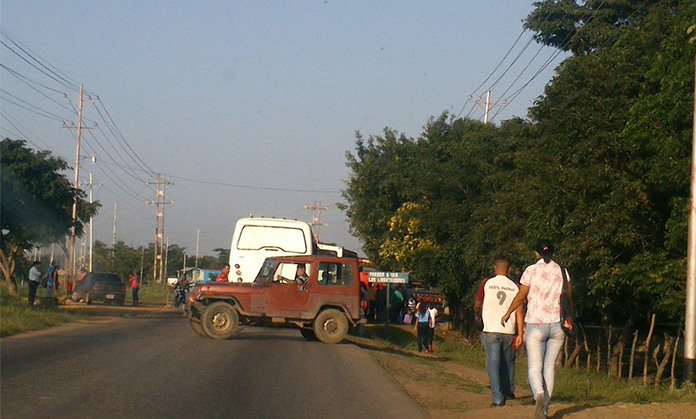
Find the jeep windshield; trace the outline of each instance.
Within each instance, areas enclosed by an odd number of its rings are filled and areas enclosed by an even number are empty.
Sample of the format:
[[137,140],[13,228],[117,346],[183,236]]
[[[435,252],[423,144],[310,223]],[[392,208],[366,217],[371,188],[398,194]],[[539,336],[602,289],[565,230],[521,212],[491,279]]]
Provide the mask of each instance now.
[[271,281],[275,270],[276,259],[266,259],[263,264],[259,272],[254,281],[255,284],[263,284]]

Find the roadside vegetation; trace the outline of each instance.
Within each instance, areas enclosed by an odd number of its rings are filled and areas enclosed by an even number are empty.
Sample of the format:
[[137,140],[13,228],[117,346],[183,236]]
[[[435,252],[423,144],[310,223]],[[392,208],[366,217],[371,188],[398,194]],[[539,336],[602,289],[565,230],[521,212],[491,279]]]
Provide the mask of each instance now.
[[[619,403],[657,403],[696,402],[696,388],[687,385],[670,392],[667,387],[657,390],[652,386],[643,386],[636,380],[632,382],[625,380],[618,381],[599,373],[573,369],[557,368],[554,395],[554,399],[561,402],[585,406],[598,406]],[[448,383],[449,379],[441,380],[436,377],[451,377],[453,374],[451,366],[453,364],[477,370],[479,378],[484,377],[484,383],[473,384],[468,380],[467,391],[488,396],[490,391],[486,387],[487,379],[485,367],[485,353],[479,344],[471,344],[457,335],[453,334],[446,337],[435,337],[435,352],[432,356],[414,357],[402,357],[408,362],[418,364],[428,363],[430,369],[438,372],[429,379],[441,383]],[[417,346],[415,337],[410,328],[399,326],[373,326],[367,328],[368,336],[386,346],[405,351],[417,353]],[[528,391],[526,363],[526,357],[518,356],[516,363],[516,384],[519,392]],[[460,376],[457,380],[450,381],[452,386],[459,387],[468,379]],[[390,368],[388,363],[380,362],[389,372],[398,373]]]
[[19,295],[13,295],[4,287],[0,287],[0,336],[4,337],[31,331],[44,329],[75,321],[82,319],[82,317],[77,315],[60,312],[54,299],[40,298],[36,299],[42,304],[34,308],[29,307],[26,298],[19,297],[26,294],[25,289],[19,288]]

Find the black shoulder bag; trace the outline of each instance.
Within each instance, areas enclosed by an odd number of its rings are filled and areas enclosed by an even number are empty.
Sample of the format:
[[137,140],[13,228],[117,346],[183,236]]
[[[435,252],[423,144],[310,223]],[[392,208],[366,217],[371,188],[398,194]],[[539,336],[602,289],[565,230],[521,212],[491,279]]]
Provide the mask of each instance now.
[[567,278],[567,273],[565,268],[561,266],[561,270],[563,279],[562,290],[560,297],[560,316],[561,326],[566,336],[573,337],[576,332],[576,323],[573,318],[572,314],[573,308],[572,302],[569,291],[570,284]]

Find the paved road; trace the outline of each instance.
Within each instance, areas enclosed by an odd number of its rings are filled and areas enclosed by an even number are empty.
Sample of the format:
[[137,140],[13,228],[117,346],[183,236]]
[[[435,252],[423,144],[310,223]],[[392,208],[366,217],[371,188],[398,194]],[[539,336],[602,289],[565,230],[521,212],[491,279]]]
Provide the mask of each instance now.
[[103,324],[80,324],[54,331],[1,339],[0,348],[0,418],[72,417],[127,418],[215,418],[219,417],[266,418],[352,418],[356,417],[405,418],[426,417],[424,413],[363,349],[351,344],[329,345],[304,340],[295,329],[247,328],[237,337],[226,341],[216,341],[196,336],[190,328],[186,319],[119,319]]

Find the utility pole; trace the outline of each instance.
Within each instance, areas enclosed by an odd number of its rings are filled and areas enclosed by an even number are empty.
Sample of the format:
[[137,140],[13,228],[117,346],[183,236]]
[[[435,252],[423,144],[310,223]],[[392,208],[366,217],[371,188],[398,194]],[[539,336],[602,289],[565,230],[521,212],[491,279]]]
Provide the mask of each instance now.
[[[67,271],[73,288],[76,281],[76,234],[77,212],[78,195],[76,193],[73,199],[72,214],[72,226],[70,231],[69,256],[69,266]],[[83,113],[84,91],[82,83],[79,90],[78,113],[76,143],[76,153],[74,173],[74,189],[79,190],[79,179],[80,157],[82,130],[92,128],[83,127]],[[64,128],[70,129],[75,127],[74,125],[68,126],[64,124]]]
[[[89,224],[89,239],[88,268],[89,272],[93,272],[93,217],[94,216],[90,215]],[[93,204],[93,188],[94,184],[92,172],[90,170],[89,177],[89,184],[88,182],[89,189],[89,200],[90,204]],[[96,156],[91,156],[92,164],[93,166],[96,161]],[[99,182],[98,185],[102,185]]]
[[[686,382],[693,383],[696,381],[696,159],[696,85],[695,83],[693,118],[692,145],[691,183],[690,194],[690,212],[688,222],[687,274],[685,322],[684,338],[684,376]],[[689,42],[696,47],[696,24],[689,28],[687,32],[690,36]],[[696,54],[694,54],[694,81],[696,84]]]
[[485,125],[488,125],[490,121],[490,117],[491,111],[494,107],[497,107],[505,105],[506,101],[499,105],[496,102],[495,106],[492,102],[492,90],[487,90],[486,95],[485,102],[482,102],[482,98],[480,96],[477,100],[475,104],[484,110],[484,114],[483,121]]
[[200,229],[197,229],[196,245],[195,262],[195,268],[197,271],[198,267],[199,250],[200,234]]
[[491,90],[488,90],[486,94],[485,110],[484,117],[484,125],[488,125],[491,106],[491,94],[492,94]]
[[[76,259],[75,250],[77,211],[78,195],[76,192],[73,199],[72,214],[72,227],[70,233],[70,265],[68,270],[71,281],[74,287],[76,277],[75,279],[76,269]],[[81,83],[79,93],[78,112],[76,153],[74,176],[74,186],[77,191],[79,188],[79,176],[80,154],[81,145],[82,123],[83,101],[84,89]]]
[[164,252],[164,218],[166,205],[173,204],[173,201],[167,201],[165,198],[166,187],[175,183],[167,181],[163,176],[158,175],[155,181],[145,183],[156,186],[156,196],[154,201],[146,201],[147,205],[155,205],[155,236],[153,257],[154,261],[153,266],[153,279],[157,284],[162,283],[164,271],[164,262],[163,258]]
[[140,275],[140,279],[141,283],[143,282],[143,278],[144,262],[144,250],[145,252],[144,245],[142,246],[141,247],[141,258]]
[[112,237],[111,260],[111,265],[113,271],[115,268],[115,248],[117,233],[117,228],[118,208],[117,203],[114,203],[114,211],[113,222]]
[[330,209],[327,207],[322,207],[320,201],[314,201],[313,205],[305,205],[304,208],[306,210],[312,211],[313,213],[312,223],[311,223],[314,236],[316,242],[319,243],[319,227],[325,227],[328,225],[321,222],[321,212]]

